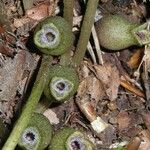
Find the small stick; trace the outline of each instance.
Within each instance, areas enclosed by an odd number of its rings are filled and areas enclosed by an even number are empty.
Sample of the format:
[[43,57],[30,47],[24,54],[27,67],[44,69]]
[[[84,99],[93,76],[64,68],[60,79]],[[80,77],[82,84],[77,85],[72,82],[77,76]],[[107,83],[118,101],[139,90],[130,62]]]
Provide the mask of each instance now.
[[96,31],[94,25],[92,29],[92,34],[95,46],[95,47],[97,54],[99,63],[98,61],[98,63],[102,65],[103,65],[104,61],[103,63],[102,52],[103,51],[101,51],[99,42]]

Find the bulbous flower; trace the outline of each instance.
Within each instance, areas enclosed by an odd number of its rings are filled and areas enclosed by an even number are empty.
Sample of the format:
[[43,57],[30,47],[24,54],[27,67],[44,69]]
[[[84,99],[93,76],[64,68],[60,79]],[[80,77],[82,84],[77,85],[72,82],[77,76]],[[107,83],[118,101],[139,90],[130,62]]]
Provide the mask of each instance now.
[[94,150],[94,146],[93,145],[83,133],[74,129],[70,128],[64,128],[60,130],[56,133],[52,139],[51,143],[49,147],[49,150]]
[[40,51],[46,54],[55,55],[61,55],[67,51],[71,47],[73,40],[73,35],[72,30],[70,26],[67,21],[64,18],[57,16],[53,17],[49,17],[47,18],[43,21],[38,24],[35,30],[34,35],[34,41],[35,45],[39,48]]
[[28,125],[22,133],[20,139],[18,143],[19,147],[20,147],[25,150],[42,150],[46,148],[49,144],[52,136],[52,127],[48,119],[43,115],[38,113],[34,113],[31,120],[30,121]]
[[79,81],[78,76],[76,72],[73,68],[61,66],[59,65],[54,65],[56,66],[52,66],[49,77],[48,82],[46,84],[44,91],[44,93],[48,99],[52,99],[60,102],[68,99],[75,94],[76,91],[78,87]]

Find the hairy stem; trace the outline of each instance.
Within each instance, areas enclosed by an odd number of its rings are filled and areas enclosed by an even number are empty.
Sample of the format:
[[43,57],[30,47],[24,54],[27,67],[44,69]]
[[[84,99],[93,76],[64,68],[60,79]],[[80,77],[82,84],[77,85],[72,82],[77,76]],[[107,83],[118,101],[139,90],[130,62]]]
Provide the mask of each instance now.
[[41,66],[39,70],[38,74],[29,98],[25,106],[24,107],[21,115],[17,121],[9,137],[3,147],[2,150],[14,150],[17,144],[21,134],[28,124],[31,118],[31,116],[35,109],[43,92],[45,85],[46,81],[47,83],[47,78],[49,74],[50,66],[50,62],[52,58],[53,57],[49,56],[44,55],[42,61]]
[[90,37],[92,27],[94,22],[94,18],[98,4],[98,0],[88,0],[87,7],[84,18],[81,29],[79,40],[77,46],[76,51],[73,58],[73,62],[75,66],[78,66],[82,60],[85,54],[87,45],[88,43],[88,41]]
[[[70,25],[72,29],[73,23],[73,14],[74,0],[64,0],[64,7],[63,16],[66,21],[70,24]],[[67,51],[66,53],[61,56],[60,63],[61,65],[66,66],[68,65],[68,62],[70,62],[70,56],[71,58],[70,53],[70,52]]]
[[73,24],[73,10],[74,4],[74,0],[64,0],[64,4],[63,17],[64,17],[67,22],[68,20],[68,22],[71,26],[72,28]]

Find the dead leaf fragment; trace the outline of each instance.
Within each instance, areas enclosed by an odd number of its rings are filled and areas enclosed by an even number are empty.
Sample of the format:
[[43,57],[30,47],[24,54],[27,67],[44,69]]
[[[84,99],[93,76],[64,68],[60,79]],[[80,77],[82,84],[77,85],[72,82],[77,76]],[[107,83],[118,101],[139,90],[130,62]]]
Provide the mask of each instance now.
[[120,81],[119,72],[116,67],[117,66],[114,66],[110,63],[106,63],[103,65],[94,65],[95,72],[97,77],[103,84],[104,88],[106,91],[106,93],[110,100],[115,100],[117,97],[118,92],[118,88],[120,84]]
[[138,88],[134,85],[133,85],[130,83],[126,81],[122,80],[121,81],[120,83],[121,85],[122,86],[133,93],[139,96],[144,98],[145,96],[143,91]]
[[138,150],[150,150],[150,132],[149,134],[148,130],[143,130],[139,135],[142,141]]
[[13,24],[15,28],[17,28],[21,27],[26,24],[30,21],[30,19],[25,17],[23,17],[19,19],[16,18],[14,19],[14,23]]
[[137,68],[139,65],[142,59],[143,55],[143,49],[138,49],[131,57],[127,63],[129,67],[133,68]]
[[139,147],[141,143],[141,139],[139,137],[135,137],[126,147],[125,150],[138,150]]
[[26,11],[26,16],[31,19],[36,20],[40,20],[47,17],[49,14],[49,5],[47,4],[41,4],[39,5],[38,5]]
[[120,130],[123,130],[129,127],[130,126],[130,122],[131,120],[127,112],[123,111],[119,113],[117,117],[117,120],[119,127]]
[[102,86],[101,82],[95,77],[93,76],[88,76],[90,77],[86,77],[80,84],[77,92],[77,97],[81,97],[83,99],[87,99],[93,101],[95,101],[96,105],[101,99],[102,101],[102,99],[105,94],[105,93]]
[[149,60],[150,56],[150,44],[146,46],[145,51],[144,59],[145,61],[145,66],[148,72],[150,72],[150,58]]

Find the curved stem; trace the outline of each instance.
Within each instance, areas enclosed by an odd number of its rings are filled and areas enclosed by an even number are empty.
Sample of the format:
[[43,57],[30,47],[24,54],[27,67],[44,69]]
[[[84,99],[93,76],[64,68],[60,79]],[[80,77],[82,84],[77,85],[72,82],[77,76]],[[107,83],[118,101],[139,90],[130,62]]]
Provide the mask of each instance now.
[[84,18],[81,29],[81,31],[79,39],[77,46],[76,51],[73,58],[73,62],[75,66],[78,66],[82,60],[85,54],[87,45],[88,43],[88,41],[90,37],[91,31],[94,21],[95,14],[97,9],[98,3],[99,0],[88,0],[87,7]]
[[30,97],[29,97],[27,102],[23,109],[21,116],[20,116],[15,125],[9,137],[3,147],[2,150],[14,150],[17,144],[21,134],[26,127],[29,122],[31,118],[32,114],[34,111],[36,107],[43,92],[46,81],[47,83],[47,78],[49,74],[50,66],[50,61],[53,59],[51,58],[53,57],[44,55],[42,59],[41,67],[40,68],[35,82],[32,90],[31,93]]

